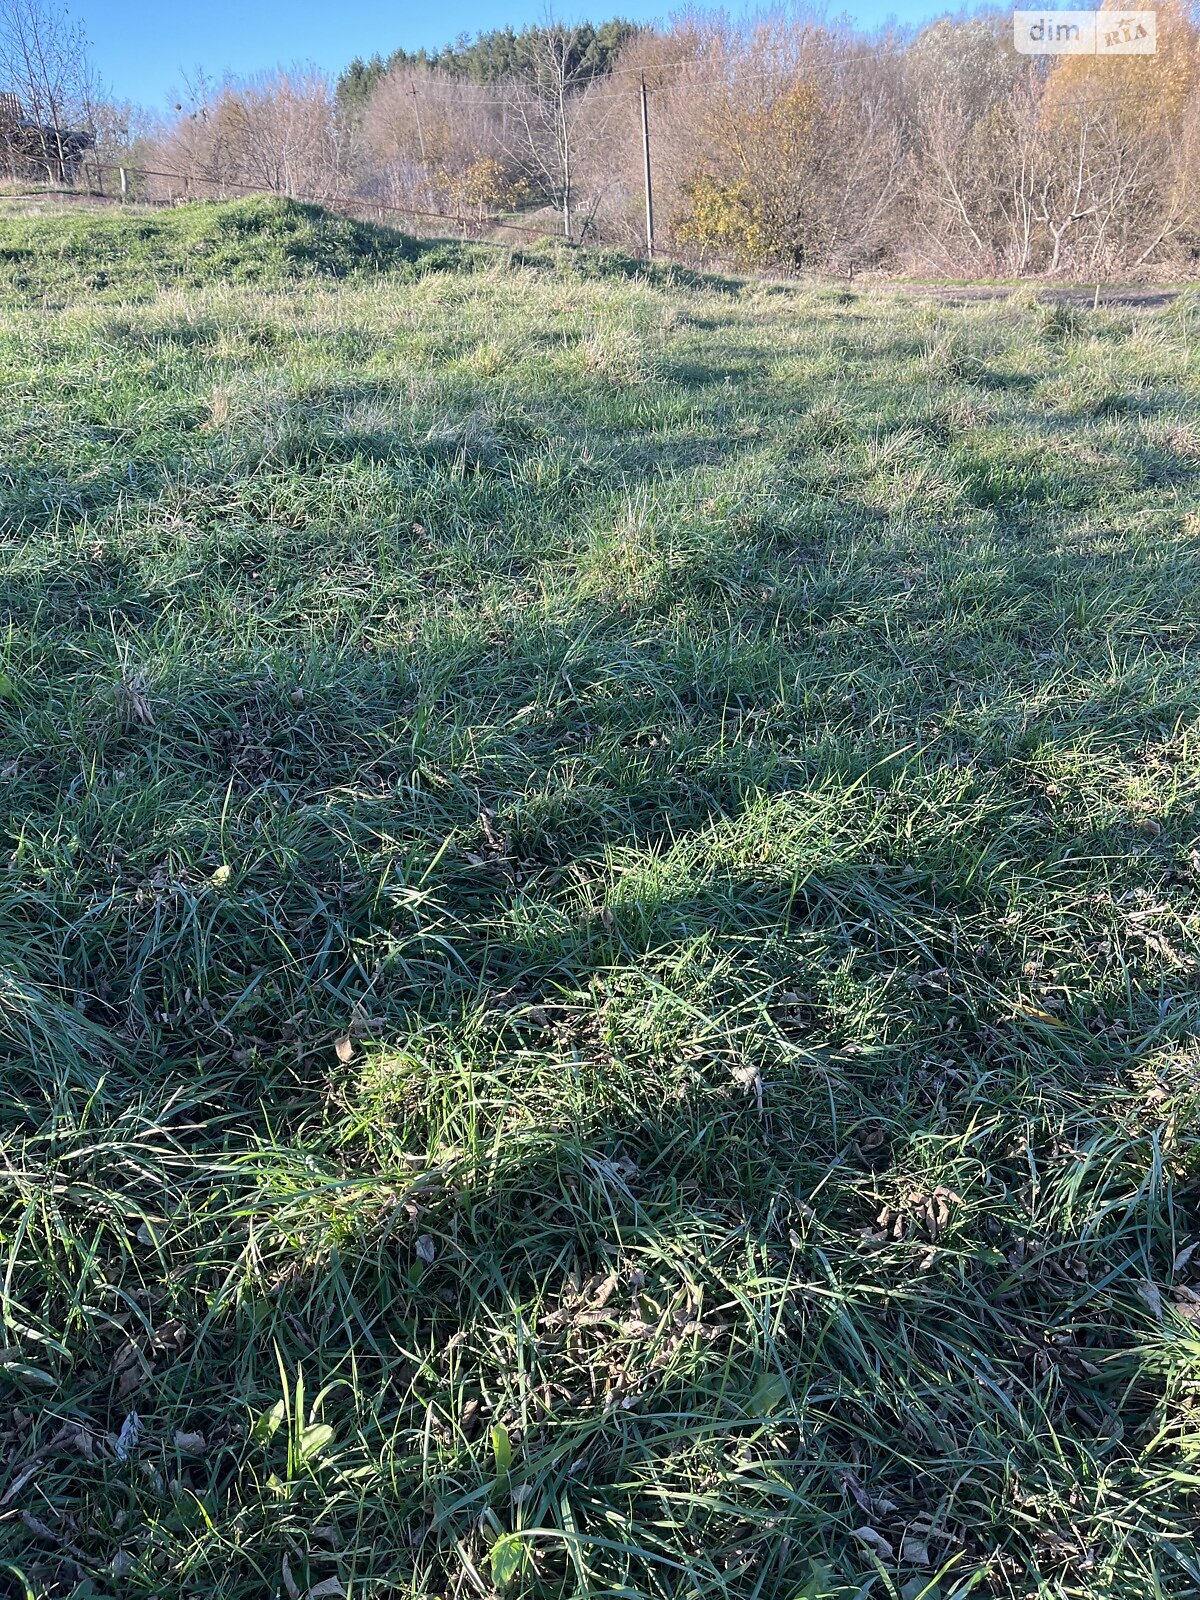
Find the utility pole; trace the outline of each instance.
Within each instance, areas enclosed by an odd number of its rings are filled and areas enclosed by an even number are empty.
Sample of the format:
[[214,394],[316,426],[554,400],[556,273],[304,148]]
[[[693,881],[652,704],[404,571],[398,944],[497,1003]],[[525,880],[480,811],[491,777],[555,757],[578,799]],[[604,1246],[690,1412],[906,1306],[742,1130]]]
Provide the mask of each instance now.
[[652,260],[654,252],[654,232],[653,205],[647,87],[644,71],[641,75],[640,95],[644,170],[646,228],[646,247],[647,259]]
[[422,164],[427,165],[426,148],[417,87],[414,83],[411,90],[413,98],[416,123],[420,147]]

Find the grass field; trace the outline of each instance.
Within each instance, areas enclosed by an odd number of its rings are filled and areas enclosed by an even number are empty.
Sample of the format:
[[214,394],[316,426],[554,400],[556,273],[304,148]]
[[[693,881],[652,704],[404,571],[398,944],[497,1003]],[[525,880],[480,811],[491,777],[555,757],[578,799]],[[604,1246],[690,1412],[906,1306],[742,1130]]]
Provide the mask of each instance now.
[[6,834],[0,902],[0,1570],[15,1597],[625,1596],[793,1600],[1200,1595],[1200,1164],[1196,1161],[1200,927],[1200,298],[1118,315],[1012,300],[957,308],[882,294],[633,275],[616,262],[413,245],[261,201],[155,217],[0,221],[1,783]]

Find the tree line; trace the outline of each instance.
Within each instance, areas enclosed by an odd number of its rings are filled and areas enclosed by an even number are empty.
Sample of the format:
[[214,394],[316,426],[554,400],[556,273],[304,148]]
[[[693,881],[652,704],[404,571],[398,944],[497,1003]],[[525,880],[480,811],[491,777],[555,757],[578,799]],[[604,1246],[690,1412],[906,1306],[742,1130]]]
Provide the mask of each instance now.
[[[427,69],[476,83],[499,85],[515,80],[537,78],[542,70],[547,39],[560,29],[533,26],[517,31],[508,27],[480,33],[474,38],[464,35],[432,53],[422,48],[412,53],[400,47],[385,59],[379,53],[366,61],[357,57],[336,80],[336,93],[341,106],[361,111],[387,74],[406,68]],[[566,43],[571,74],[582,83],[612,69],[622,46],[639,30],[635,25],[617,18],[597,26],[587,23],[562,31]]]
[[403,50],[354,62],[338,77],[313,69],[278,69],[248,79],[198,84],[166,125],[150,128],[131,109],[109,116],[100,144],[148,170],[188,174],[201,194],[251,187],[324,200],[485,220],[497,217],[635,251],[646,246],[640,96],[645,79],[659,248],[692,259],[785,269],[873,267],[964,275],[1055,274],[1089,279],[1153,267],[1186,270],[1200,258],[1200,29],[1194,3],[1168,0],[1158,7],[1158,51],[1148,56],[1027,56],[1013,49],[1011,11],[943,18],[919,29],[869,34],[784,9],[737,20],[694,12],[669,26],[637,27],[627,22],[496,30],[431,52]]

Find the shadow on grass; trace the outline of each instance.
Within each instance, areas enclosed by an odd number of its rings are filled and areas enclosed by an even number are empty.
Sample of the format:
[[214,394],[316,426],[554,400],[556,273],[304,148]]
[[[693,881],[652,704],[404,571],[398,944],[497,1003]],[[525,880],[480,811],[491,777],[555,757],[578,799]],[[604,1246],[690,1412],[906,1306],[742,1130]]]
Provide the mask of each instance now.
[[[1103,1561],[1122,1600],[1174,1582],[1162,1544],[1184,1507],[1170,1480],[1191,1348],[1178,1213],[1194,1106],[1192,799],[1179,782],[1193,700],[1185,599],[1197,583],[1183,526],[1125,533],[1119,564],[1090,549],[1091,525],[1047,548],[1009,543],[1013,495],[941,518],[817,500],[784,459],[759,477],[712,409],[647,450],[604,398],[580,425],[614,454],[549,458],[550,424],[509,400],[470,436],[425,417],[402,438],[331,413],[391,403],[391,387],[321,380],[265,447],[246,421],[177,474],[173,434],[153,475],[73,477],[99,498],[81,508],[23,478],[10,511],[5,720],[10,886],[3,904],[7,1275],[5,1369],[20,1399],[0,1491],[18,1506],[31,1458],[38,1467],[35,1522],[0,1524],[0,1549],[50,1595],[121,1569],[136,1592],[258,1597],[285,1569],[298,1592],[365,1579],[412,1596],[508,1580],[520,1594],[860,1594],[882,1567],[900,1593],[921,1594],[939,1570],[1021,1592],[1050,1572],[1077,1586]],[[711,447],[744,481],[660,480]],[[135,1459],[114,1442],[134,1409],[144,1433]],[[849,417],[842,449],[872,443],[871,419]]]

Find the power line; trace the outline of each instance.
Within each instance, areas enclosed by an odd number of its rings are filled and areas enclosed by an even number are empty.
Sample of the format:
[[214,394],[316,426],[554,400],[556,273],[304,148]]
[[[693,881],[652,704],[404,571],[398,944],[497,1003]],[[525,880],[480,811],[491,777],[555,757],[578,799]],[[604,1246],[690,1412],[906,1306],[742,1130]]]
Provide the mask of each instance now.
[[[801,61],[774,70],[750,72],[738,71],[736,66],[699,57],[682,59],[667,63],[650,63],[644,67],[616,68],[596,75],[577,87],[581,95],[602,86],[611,78],[623,75],[634,75],[648,79],[648,89],[654,90],[653,76],[656,72],[680,69],[687,66],[711,66],[717,69],[725,86],[733,90],[746,83],[777,82],[784,84],[804,74],[806,63]],[[411,89],[412,95],[422,101],[453,104],[469,109],[494,106],[511,107],[523,92],[536,91],[536,87],[522,80],[513,80],[509,95],[493,95],[482,98],[471,96],[470,90],[479,86],[469,79],[462,79],[459,91],[431,92],[414,84]],[[890,56],[873,47],[861,50],[831,52],[822,60],[814,60],[807,64],[810,69],[835,68],[844,63],[869,58],[885,61]],[[1150,61],[1155,57],[1121,58],[1095,57],[1071,57],[1090,61],[1109,60],[1123,64],[1132,59]],[[1042,83],[1043,93],[1051,86],[1052,80]],[[1122,97],[1114,93],[1110,98],[1119,102]]]
[[[484,97],[469,97],[469,89],[488,86],[476,84],[474,80],[462,78],[460,92],[431,92],[414,84],[411,89],[424,101],[438,101],[456,104],[467,103],[470,107],[491,106],[510,106],[522,91],[536,90],[536,85],[521,79],[511,79],[511,94]],[[627,75],[652,79],[654,74],[691,66],[715,66],[719,71],[723,64],[702,56],[663,63],[649,63],[644,67],[614,68],[598,73],[574,86],[581,93],[601,87],[612,78]],[[782,80],[788,76],[785,69],[775,71],[751,73],[735,72],[725,74],[731,87],[744,82]],[[825,65],[872,56],[879,57],[878,50],[868,49],[862,51],[839,52]]]

